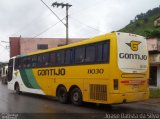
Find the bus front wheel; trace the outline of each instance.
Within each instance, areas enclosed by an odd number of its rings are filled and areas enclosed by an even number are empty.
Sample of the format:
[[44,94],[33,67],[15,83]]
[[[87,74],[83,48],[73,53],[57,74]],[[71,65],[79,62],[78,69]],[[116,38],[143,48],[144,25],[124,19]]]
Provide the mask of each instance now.
[[58,98],[58,101],[61,103],[66,104],[68,100],[68,95],[67,91],[65,87],[59,87],[58,90],[57,94]]
[[82,105],[82,93],[80,89],[78,88],[74,88],[71,92],[71,98],[70,96],[72,104],[79,106]]
[[20,88],[18,83],[16,83],[15,86],[15,90],[17,94],[20,94],[21,93]]

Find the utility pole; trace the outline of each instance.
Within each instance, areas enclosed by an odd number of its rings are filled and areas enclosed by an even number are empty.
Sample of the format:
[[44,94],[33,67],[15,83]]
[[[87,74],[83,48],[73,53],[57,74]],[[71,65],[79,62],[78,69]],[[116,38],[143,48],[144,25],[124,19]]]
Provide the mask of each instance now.
[[69,7],[73,6],[68,3],[64,4],[65,3],[60,3],[54,2],[52,5],[54,8],[56,5],[57,9],[60,5],[62,8],[66,7],[66,24],[64,24],[66,28],[66,43],[65,43],[67,46],[69,38],[69,33],[68,20],[68,13]]

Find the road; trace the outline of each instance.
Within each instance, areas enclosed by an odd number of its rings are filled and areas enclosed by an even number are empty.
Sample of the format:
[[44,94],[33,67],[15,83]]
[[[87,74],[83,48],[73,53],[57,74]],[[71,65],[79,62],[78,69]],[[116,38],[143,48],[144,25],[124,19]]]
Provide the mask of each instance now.
[[144,102],[140,102],[127,104],[122,104],[109,106],[103,105],[92,104],[88,103],[84,103],[83,106],[78,107],[70,104],[61,104],[54,98],[46,97],[32,94],[24,93],[20,95],[17,94],[13,91],[11,91],[7,89],[7,85],[1,84],[1,81],[0,83],[0,112],[3,113],[52,113],[61,114],[59,113],[66,114],[77,114],[81,115],[82,113],[89,114],[93,114],[98,113],[96,114],[103,113],[103,114],[110,113],[152,113],[150,112],[156,113],[160,113],[160,99],[150,99]]

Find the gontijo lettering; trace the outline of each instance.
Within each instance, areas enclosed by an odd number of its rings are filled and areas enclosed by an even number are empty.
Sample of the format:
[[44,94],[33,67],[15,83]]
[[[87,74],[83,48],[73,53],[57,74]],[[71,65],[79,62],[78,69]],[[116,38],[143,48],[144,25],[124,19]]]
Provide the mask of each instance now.
[[65,75],[65,69],[63,68],[59,68],[61,69],[50,69],[38,70],[38,76],[52,76],[57,75],[57,76],[61,75]]
[[129,59],[142,60],[147,60],[147,55],[134,54],[126,53],[119,53],[119,58],[124,59]]

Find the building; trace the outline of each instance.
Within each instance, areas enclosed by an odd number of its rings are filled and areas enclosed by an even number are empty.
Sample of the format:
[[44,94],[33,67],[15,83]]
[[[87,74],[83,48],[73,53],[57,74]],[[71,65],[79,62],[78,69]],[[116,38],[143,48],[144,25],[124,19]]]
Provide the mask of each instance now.
[[154,26],[156,27],[160,27],[160,16],[156,18],[154,22]]
[[147,40],[149,53],[150,55],[150,83],[151,87],[156,87],[160,88],[160,39],[156,38],[151,38],[153,39],[149,39]]
[[[15,37],[11,37],[9,38],[10,42],[10,57],[16,56],[17,55],[24,54],[32,52],[39,50],[43,50],[46,49],[60,46],[65,44],[66,40],[65,38],[31,38]],[[83,39],[81,38],[70,38],[69,40],[69,44],[72,43],[82,40],[84,40],[84,37]]]

